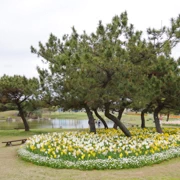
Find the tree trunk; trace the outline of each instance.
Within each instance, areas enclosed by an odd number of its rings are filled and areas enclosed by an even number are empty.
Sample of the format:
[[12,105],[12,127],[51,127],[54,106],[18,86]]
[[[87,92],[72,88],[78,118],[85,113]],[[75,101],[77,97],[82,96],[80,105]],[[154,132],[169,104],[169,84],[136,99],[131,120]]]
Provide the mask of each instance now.
[[[118,112],[118,117],[116,118],[120,121],[121,121],[122,115],[124,111],[125,108],[120,108]],[[117,129],[117,124],[114,123],[113,128],[116,129]]]
[[87,105],[85,105],[85,109],[89,120],[88,119],[88,123],[90,127],[90,132],[94,132],[96,135],[96,130],[95,123],[93,115],[91,111]]
[[29,131],[29,126],[24,114],[23,109],[21,106],[22,105],[18,103],[17,105],[19,112],[19,114],[23,121],[24,125],[25,131]]
[[105,129],[108,129],[107,123],[105,121],[99,114],[97,111],[97,109],[93,109],[94,112],[96,116],[103,124]]
[[166,121],[168,122],[169,120],[170,113],[168,112]]
[[161,107],[159,104],[159,107],[158,105],[156,109],[155,107],[154,114],[154,120],[156,128],[156,131],[159,133],[163,133],[162,129],[160,125],[159,117],[158,116],[159,113],[163,108],[162,104]]
[[147,110],[148,109],[143,109],[141,112],[141,128],[145,128],[145,119],[144,115]]
[[119,127],[127,137],[131,137],[131,133],[129,131],[124,125],[121,121],[119,121],[116,117],[109,113],[109,109],[110,103],[106,103],[105,106],[105,116],[110,119],[116,124],[118,125],[116,126],[120,126]]

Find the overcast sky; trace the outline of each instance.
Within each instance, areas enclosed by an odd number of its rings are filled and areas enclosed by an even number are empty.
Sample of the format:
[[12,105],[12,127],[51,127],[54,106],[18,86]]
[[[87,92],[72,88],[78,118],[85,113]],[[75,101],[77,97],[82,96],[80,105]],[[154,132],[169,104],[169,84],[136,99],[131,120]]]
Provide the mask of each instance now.
[[[161,28],[161,25],[169,25],[170,18],[177,17],[180,12],[180,0],[102,0],[0,0],[0,77],[4,74],[11,75],[17,74],[29,77],[38,76],[36,70],[36,66],[43,66],[40,58],[30,52],[30,46],[38,47],[38,41],[46,42],[50,33],[52,33],[60,38],[65,34],[71,33],[71,27],[74,26],[80,34],[84,30],[89,33],[94,32],[100,19],[105,24],[109,23],[114,15],[119,15],[126,10],[128,12],[129,22],[135,25],[135,28],[144,31],[149,27]],[[176,57],[180,57],[180,49],[176,48],[172,53]]]

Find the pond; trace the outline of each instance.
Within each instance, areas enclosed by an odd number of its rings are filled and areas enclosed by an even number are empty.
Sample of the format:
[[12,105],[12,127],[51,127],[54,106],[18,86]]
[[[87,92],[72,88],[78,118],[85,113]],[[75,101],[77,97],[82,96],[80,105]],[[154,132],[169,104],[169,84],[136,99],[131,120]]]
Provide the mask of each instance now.
[[[53,119],[51,120],[32,120],[28,122],[30,129],[48,128],[64,128],[68,129],[81,128],[89,128],[88,121],[87,119],[82,120],[64,119]],[[12,122],[2,121],[1,119],[0,124],[0,129],[7,129],[22,128],[24,127],[22,122]],[[108,128],[109,127],[113,127],[113,122],[111,121],[107,121]],[[102,123],[100,123],[100,128],[102,128],[104,127]],[[95,123],[96,127],[98,127],[98,123]]]

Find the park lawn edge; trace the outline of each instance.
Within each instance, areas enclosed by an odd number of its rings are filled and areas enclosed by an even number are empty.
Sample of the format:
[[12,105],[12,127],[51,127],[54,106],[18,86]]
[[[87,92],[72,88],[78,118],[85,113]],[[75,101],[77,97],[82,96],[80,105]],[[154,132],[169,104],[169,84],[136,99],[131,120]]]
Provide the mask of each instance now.
[[132,156],[128,158],[108,159],[85,160],[73,162],[65,160],[59,159],[55,159],[39,155],[40,154],[35,154],[26,150],[25,146],[22,146],[17,152],[20,158],[26,161],[31,162],[37,165],[45,166],[54,168],[65,169],[74,169],[89,170],[98,169],[96,170],[111,169],[120,169],[139,168],[145,166],[156,164],[158,164],[164,161],[169,160],[176,157],[180,157],[180,147],[176,147],[168,149],[168,150],[149,155],[133,156]]

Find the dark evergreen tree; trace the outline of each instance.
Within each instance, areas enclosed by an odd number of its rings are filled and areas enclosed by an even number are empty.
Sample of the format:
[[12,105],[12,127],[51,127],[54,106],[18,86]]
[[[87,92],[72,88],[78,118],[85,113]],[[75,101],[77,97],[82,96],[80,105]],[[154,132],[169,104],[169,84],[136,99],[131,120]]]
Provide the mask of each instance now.
[[29,126],[27,121],[26,118],[25,106],[26,102],[34,96],[35,92],[37,92],[39,88],[39,83],[37,79],[36,78],[28,79],[26,77],[17,75],[11,76],[10,76],[5,75],[0,78],[0,102],[4,104],[11,103],[17,106],[17,108],[19,112],[20,117],[21,117],[24,124],[25,130],[25,131],[29,131]]

